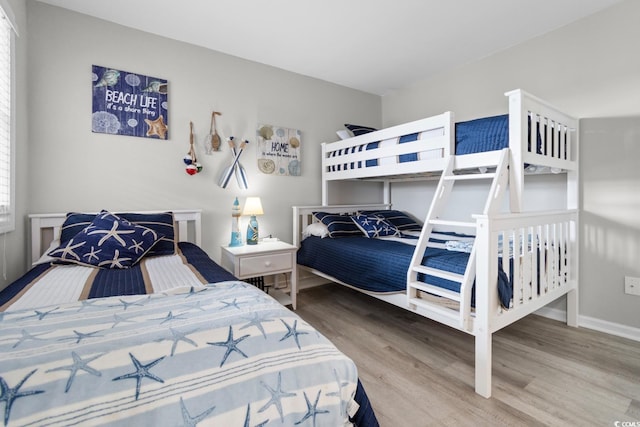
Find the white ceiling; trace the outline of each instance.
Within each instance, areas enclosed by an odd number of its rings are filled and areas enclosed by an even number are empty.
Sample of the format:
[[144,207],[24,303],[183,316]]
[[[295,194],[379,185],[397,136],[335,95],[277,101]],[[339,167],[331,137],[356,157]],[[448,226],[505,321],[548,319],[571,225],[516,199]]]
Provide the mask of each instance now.
[[69,9],[123,25],[305,75],[375,94],[383,95],[429,77],[484,57],[563,26],[615,4],[622,0],[392,0],[180,0],[38,0],[45,3]]

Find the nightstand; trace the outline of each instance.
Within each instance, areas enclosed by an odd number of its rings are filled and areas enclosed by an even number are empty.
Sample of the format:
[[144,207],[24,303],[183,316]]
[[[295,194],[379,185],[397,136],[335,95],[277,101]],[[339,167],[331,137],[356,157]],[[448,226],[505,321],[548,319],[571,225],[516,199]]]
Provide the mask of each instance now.
[[[247,245],[234,247],[224,246],[221,247],[221,266],[233,274],[238,278],[242,280],[260,276],[276,275],[283,273],[290,273],[290,303],[293,309],[296,310],[297,273],[296,253],[297,249],[296,246],[280,241],[274,242],[260,242],[256,245]],[[281,300],[275,295],[271,295],[285,305],[289,302]]]

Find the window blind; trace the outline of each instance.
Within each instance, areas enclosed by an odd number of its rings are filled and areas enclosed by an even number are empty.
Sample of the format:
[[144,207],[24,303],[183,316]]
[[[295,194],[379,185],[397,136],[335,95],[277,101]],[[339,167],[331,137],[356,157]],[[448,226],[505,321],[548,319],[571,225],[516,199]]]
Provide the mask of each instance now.
[[1,15],[0,24],[0,232],[13,231],[15,223],[13,186],[12,137],[12,95],[11,91],[12,87],[12,27],[3,10],[0,8]]

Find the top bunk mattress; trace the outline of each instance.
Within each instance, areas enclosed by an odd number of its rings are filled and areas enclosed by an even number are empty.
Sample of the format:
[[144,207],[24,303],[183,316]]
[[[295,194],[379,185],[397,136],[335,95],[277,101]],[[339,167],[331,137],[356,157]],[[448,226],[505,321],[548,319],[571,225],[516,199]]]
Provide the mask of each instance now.
[[[494,116],[455,123],[455,155],[460,155],[499,150],[509,146],[509,114]],[[372,142],[356,146],[343,150],[332,151],[331,157],[363,151],[373,150],[396,144],[403,144],[429,138],[438,133],[439,130],[429,131],[409,134],[396,138]],[[403,163],[426,159],[442,157],[441,149],[434,149],[421,152],[409,153],[398,156],[397,162]],[[355,164],[339,164],[332,167],[331,171],[359,168],[363,167],[362,161]],[[372,159],[364,161],[364,167],[380,166],[388,160],[382,157],[381,159]],[[389,159],[395,163],[397,159]]]
[[[455,155],[461,155],[497,151],[509,147],[509,114],[486,117],[455,123]],[[389,164],[404,163],[430,159],[438,159],[443,157],[443,148],[427,149],[423,151],[412,153],[402,154],[396,157],[384,157],[333,165],[329,167],[329,171],[334,172],[344,170],[359,169],[363,167],[374,167]],[[360,144],[348,148],[331,151],[328,157],[336,157],[408,143],[431,138],[440,134],[441,128],[427,131],[403,135],[398,138],[394,138]],[[542,137],[541,125],[536,122],[536,146],[532,148],[530,136],[527,146],[527,150],[546,155]],[[531,117],[528,121],[528,135],[531,135]]]

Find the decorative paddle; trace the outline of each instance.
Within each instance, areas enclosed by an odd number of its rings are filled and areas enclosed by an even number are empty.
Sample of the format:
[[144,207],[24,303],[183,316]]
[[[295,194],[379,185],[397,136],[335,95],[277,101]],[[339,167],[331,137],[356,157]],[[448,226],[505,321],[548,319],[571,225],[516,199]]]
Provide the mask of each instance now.
[[211,122],[211,126],[210,133],[212,128],[211,139],[211,147],[213,151],[219,151],[220,149],[221,143],[221,139],[217,131],[217,129],[215,117],[217,115],[221,115],[221,113],[213,110],[212,115]]
[[[234,169],[235,174],[237,183],[240,189],[248,189],[248,183],[246,171],[239,159]],[[235,142],[232,142],[234,139],[233,135],[230,139],[229,144],[234,157],[237,153]]]
[[239,151],[236,154],[233,160],[233,162],[222,171],[218,184],[221,188],[226,188],[233,173],[238,161],[241,154],[246,145],[250,141],[244,140],[240,145]]

